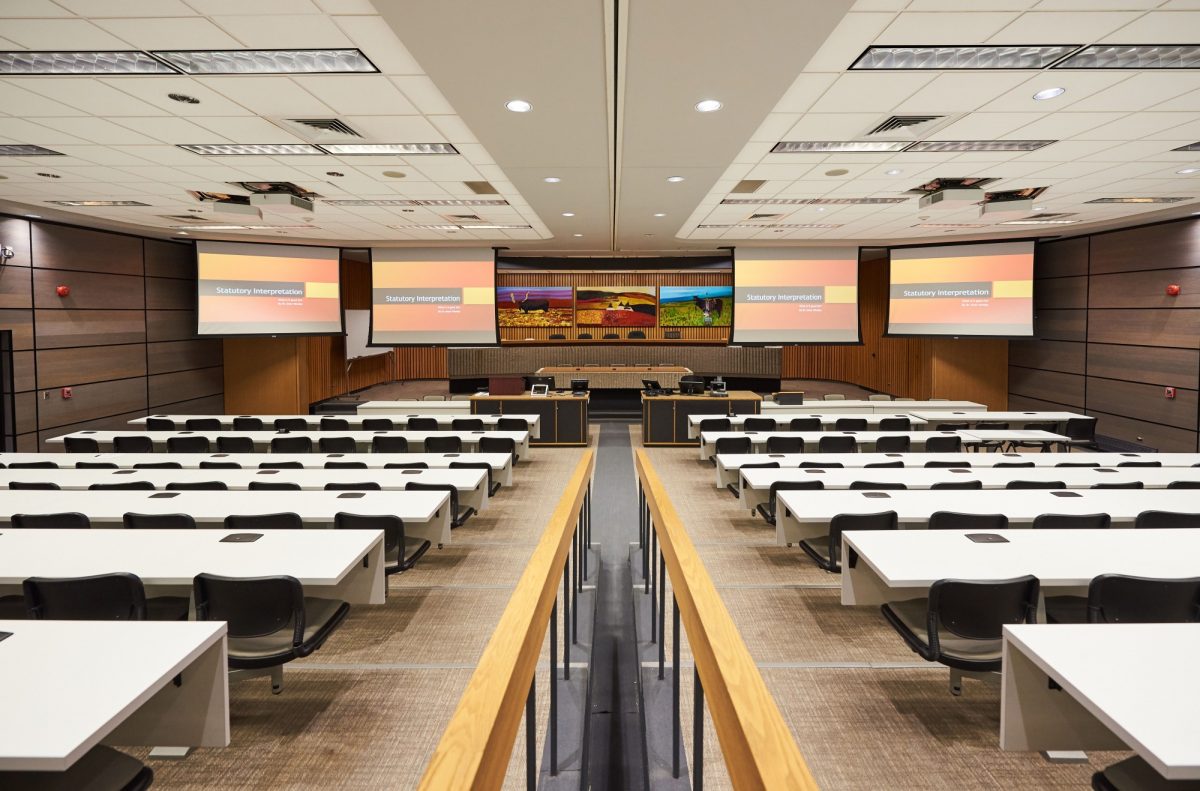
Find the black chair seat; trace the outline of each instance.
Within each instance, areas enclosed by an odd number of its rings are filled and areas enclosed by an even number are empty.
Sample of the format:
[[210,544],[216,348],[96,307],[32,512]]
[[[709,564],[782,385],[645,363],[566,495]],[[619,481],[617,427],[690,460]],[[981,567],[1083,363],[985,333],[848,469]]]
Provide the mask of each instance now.
[[493,480],[493,472],[490,464],[486,462],[460,462],[456,461],[450,463],[450,469],[481,469],[486,471],[489,497],[494,496],[501,487],[501,482]]
[[241,436],[217,436],[217,447],[220,452],[225,453],[253,453],[255,449],[252,438]]
[[385,574],[393,574],[409,570],[427,552],[431,545],[431,541],[407,537],[404,531],[403,520],[393,515],[362,515],[339,512],[335,515],[334,524],[335,529],[360,529],[383,530],[384,536]]
[[161,596],[146,599],[146,614],[147,620],[156,621],[184,621],[188,619],[190,602],[189,596]]
[[153,771],[138,760],[122,752],[106,746],[96,746],[80,758],[65,771],[57,772],[35,771],[5,771],[0,776],[5,791],[88,791],[144,791],[152,786],[154,776]]
[[[898,530],[898,515],[893,511],[866,514],[838,514],[831,519],[828,535],[800,541],[799,546],[820,568],[833,573],[839,573],[842,569],[841,565],[842,533],[848,530]],[[856,555],[851,551],[849,561],[852,568],[856,563]]]
[[[922,598],[885,604],[884,614],[913,650],[931,661],[937,660],[924,655],[929,652],[929,635],[927,622],[928,600]],[[939,630],[938,641],[943,653],[957,657],[963,664],[999,664],[1002,653],[1002,642],[998,640],[978,640],[947,634]]]
[[294,644],[294,634],[291,628],[282,628],[269,634],[253,637],[232,637],[228,638],[229,661],[231,667],[251,669],[275,665],[282,659],[302,658],[317,650],[344,619],[349,610],[349,604],[339,600],[309,597],[303,599],[305,622],[302,639],[299,645]]
[[19,595],[10,595],[6,596],[0,596],[0,620],[22,620],[27,618],[27,610],[23,596]]
[[1092,791],[1197,791],[1200,787],[1200,782],[1193,780],[1168,780],[1164,778],[1142,758],[1135,755],[1092,775],[1091,783]]

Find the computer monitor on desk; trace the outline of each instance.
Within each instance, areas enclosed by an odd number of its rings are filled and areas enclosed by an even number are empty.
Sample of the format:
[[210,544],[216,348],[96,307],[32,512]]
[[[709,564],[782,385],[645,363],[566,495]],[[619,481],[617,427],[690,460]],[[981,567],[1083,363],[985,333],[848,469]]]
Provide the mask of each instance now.
[[641,381],[643,386],[643,390],[648,393],[659,393],[663,389],[660,383],[656,380],[643,379]]
[[553,389],[555,386],[555,380],[553,376],[527,376],[525,378],[526,384],[531,391],[536,385],[545,385],[547,389]]
[[589,379],[574,378],[570,380],[570,388],[573,393],[586,393],[589,388]]
[[701,380],[684,379],[680,381],[679,387],[680,393],[687,395],[703,395],[705,388],[704,382]]

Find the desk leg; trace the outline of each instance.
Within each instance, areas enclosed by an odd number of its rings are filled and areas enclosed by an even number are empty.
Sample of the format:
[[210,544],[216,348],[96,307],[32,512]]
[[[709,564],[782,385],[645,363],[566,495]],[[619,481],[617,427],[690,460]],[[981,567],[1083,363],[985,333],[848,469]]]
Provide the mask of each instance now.
[[513,475],[511,454],[509,460],[499,472],[499,478],[503,487],[512,487]]
[[[871,567],[860,557],[852,569],[843,559],[841,578],[842,590],[841,601],[843,605],[860,606],[875,606],[901,599],[896,591],[887,586]],[[848,549],[848,545],[843,543],[843,550]]]
[[[362,559],[351,569],[329,595],[352,604],[383,604],[386,600],[386,583],[384,549],[382,533],[380,537],[367,553],[365,567]],[[314,589],[315,595],[322,595],[321,589]]]
[[488,478],[484,477],[483,482],[474,489],[468,490],[459,490],[459,496],[463,505],[473,507],[476,511],[481,513],[486,507],[488,502]]
[[449,507],[448,503],[442,506],[429,521],[418,523],[405,522],[406,535],[429,541],[440,549],[449,544],[451,539],[451,533]]

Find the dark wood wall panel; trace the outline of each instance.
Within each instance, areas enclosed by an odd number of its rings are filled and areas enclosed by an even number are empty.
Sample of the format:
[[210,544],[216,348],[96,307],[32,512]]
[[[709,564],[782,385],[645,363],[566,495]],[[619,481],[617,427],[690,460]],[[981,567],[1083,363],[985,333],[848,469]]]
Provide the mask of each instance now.
[[142,257],[142,238],[76,227],[41,223],[32,223],[32,260],[35,268],[87,271],[141,276],[144,272]]
[[1080,375],[1015,367],[1009,369],[1009,393],[1080,407],[1084,407],[1084,377]]
[[1090,271],[1093,275],[1107,273],[1157,269],[1195,267],[1200,259],[1200,223],[1186,220],[1144,226],[1092,236]]
[[[1089,308],[1154,308],[1163,309],[1200,307],[1200,268],[1157,270],[1129,273],[1118,273],[1092,276],[1089,298]],[[1173,297],[1166,294],[1166,287],[1171,284],[1181,285],[1181,294]]]
[[149,277],[145,279],[146,285],[146,307],[152,309],[192,310],[196,305],[195,286],[194,281],[179,279]]
[[1071,239],[1046,243],[1041,243],[1036,246],[1035,261],[1035,278],[1045,278],[1075,276],[1086,276],[1088,272],[1088,237],[1078,237]]
[[1196,348],[1200,335],[1200,309],[1172,309],[1166,310],[1144,309],[1110,309],[1101,311],[1090,311],[1088,323],[1088,342],[1093,343],[1104,343],[1183,348]]
[[13,331],[13,350],[25,350],[34,348],[33,315],[33,310],[5,309],[0,309],[0,326]]
[[49,349],[37,352],[37,373],[39,388],[54,388],[102,381],[146,376],[146,346],[142,344],[129,344],[104,348],[103,354],[97,354],[95,349],[90,347],[80,347],[57,349]]
[[145,267],[146,277],[169,278],[178,278],[186,280],[195,280],[196,273],[194,245],[187,243],[171,242],[149,239],[144,241]]
[[1012,411],[1079,411],[1077,406],[1012,394],[1009,394],[1009,400],[1008,409]]
[[[1045,309],[1035,311],[1035,330],[1037,337],[1050,340],[1077,341],[1082,341],[1086,340],[1087,316],[1087,310],[1062,310]],[[1035,292],[1040,283],[1040,281],[1035,284]]]
[[37,430],[37,394],[33,392],[17,393],[15,399],[16,421],[16,433],[25,433]]
[[224,401],[224,394],[216,395],[190,399],[183,401],[165,404],[156,404],[151,407],[152,411],[175,414],[183,414],[204,415],[221,414],[225,412]]
[[196,337],[197,318],[194,311],[170,310],[146,310],[146,324],[147,340],[151,342],[188,340]]
[[22,351],[13,353],[14,366],[14,387],[16,392],[35,390],[37,386],[35,374],[35,351]]
[[1087,369],[1089,376],[1133,381],[1160,385],[1185,386],[1200,380],[1200,351],[1193,349],[1154,348],[1139,346],[1125,346],[1093,343],[1087,345]]
[[28,433],[16,436],[16,452],[37,452],[40,450],[38,442],[38,435],[35,431]]
[[[26,267],[15,267],[9,263],[0,267],[0,308],[32,308],[31,271]],[[0,244],[4,244],[4,239],[0,236]]]
[[52,393],[50,398],[41,400],[38,405],[38,428],[42,431],[78,422],[102,419],[111,415],[147,409],[146,382],[144,377],[73,386],[73,397],[69,399],[62,398],[58,393]]
[[[37,310],[36,325],[37,345],[39,349],[143,343],[146,338],[145,312],[139,310]],[[95,354],[104,354],[98,350]]]
[[1036,309],[1047,308],[1060,309],[1087,308],[1088,277],[1064,277],[1038,280],[1034,291],[1034,304]]
[[1120,415],[1115,415],[1089,409],[1085,412],[1098,418],[1097,429],[1102,435],[1122,441],[1148,446],[1162,452],[1195,452],[1197,447],[1197,432],[1183,429],[1174,428],[1160,424],[1141,421]]
[[[35,307],[39,309],[144,309],[143,277],[86,272],[65,273],[60,271],[33,269],[33,293]],[[71,289],[67,297],[58,296],[55,289],[60,285],[66,285]]]
[[1043,340],[1037,341],[1012,341],[1009,345],[1009,365],[1076,374],[1084,374],[1087,344],[1078,342]]
[[148,377],[150,407],[223,393],[223,370],[220,366],[195,370],[153,375]]
[[1177,388],[1175,399],[1164,398],[1164,388],[1154,385],[1089,377],[1087,384],[1087,407],[1106,413],[1123,415],[1140,420],[1193,430],[1197,429],[1197,390]]
[[147,347],[149,373],[156,374],[217,366],[222,364],[222,342],[218,339],[196,339],[197,340],[150,343]]

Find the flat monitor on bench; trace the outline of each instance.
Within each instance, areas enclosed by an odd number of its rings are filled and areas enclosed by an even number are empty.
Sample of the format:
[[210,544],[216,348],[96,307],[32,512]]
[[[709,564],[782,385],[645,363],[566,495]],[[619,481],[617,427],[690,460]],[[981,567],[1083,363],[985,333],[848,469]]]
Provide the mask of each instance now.
[[555,389],[555,380],[553,376],[525,376],[526,385],[532,390],[534,386],[541,385],[545,385],[549,389]]
[[682,379],[679,384],[679,389],[682,394],[689,395],[703,395],[705,390],[705,385],[703,380]]
[[574,378],[570,380],[570,388],[573,393],[586,393],[589,389],[589,379]]
[[656,380],[641,379],[644,392],[653,393],[657,393],[662,391],[663,389],[660,383]]

